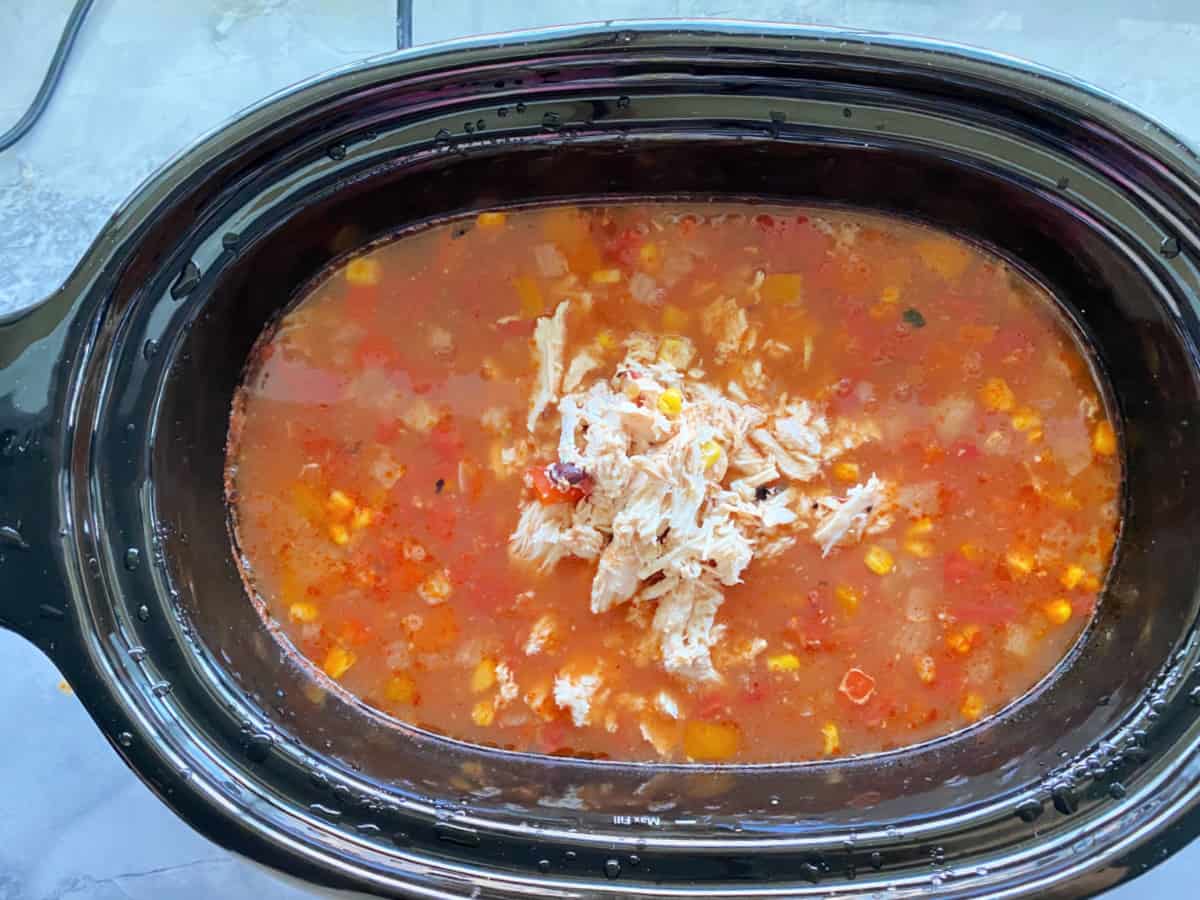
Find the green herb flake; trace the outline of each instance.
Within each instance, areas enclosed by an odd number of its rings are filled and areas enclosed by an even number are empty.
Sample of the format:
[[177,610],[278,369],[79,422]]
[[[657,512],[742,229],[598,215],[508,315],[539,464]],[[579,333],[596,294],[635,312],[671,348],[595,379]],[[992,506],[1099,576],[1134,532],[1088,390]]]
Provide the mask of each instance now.
[[908,308],[903,313],[903,320],[915,328],[923,328],[926,324],[926,320],[920,311],[914,308]]

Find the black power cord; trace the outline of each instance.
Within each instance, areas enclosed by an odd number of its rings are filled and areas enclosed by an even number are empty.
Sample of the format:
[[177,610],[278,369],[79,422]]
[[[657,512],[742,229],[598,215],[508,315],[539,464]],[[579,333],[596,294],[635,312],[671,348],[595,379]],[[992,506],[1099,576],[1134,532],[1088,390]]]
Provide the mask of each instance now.
[[65,63],[94,0],[78,0],[69,16],[44,78],[30,106],[18,121],[9,129],[0,135],[0,153],[9,148],[20,140],[34,125],[42,115],[59,83]]

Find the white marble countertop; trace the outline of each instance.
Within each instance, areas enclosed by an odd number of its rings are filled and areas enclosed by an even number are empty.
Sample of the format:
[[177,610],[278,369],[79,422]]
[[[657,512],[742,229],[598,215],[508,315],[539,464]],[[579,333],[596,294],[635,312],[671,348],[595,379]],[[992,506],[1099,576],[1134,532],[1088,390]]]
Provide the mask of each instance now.
[[[97,0],[48,110],[31,134],[0,157],[0,315],[35,302],[60,283],[115,207],[160,163],[249,103],[311,74],[395,47],[396,0]],[[192,833],[120,763],[47,660],[20,639],[0,631],[0,691],[4,752],[0,757],[0,899],[5,900],[221,900],[302,898],[324,896],[279,880]],[[859,27],[929,35],[1025,57],[1090,81],[1139,107],[1194,144],[1200,146],[1200,0],[618,0],[413,0],[413,36],[416,43],[509,29],[611,18],[720,16]],[[0,130],[21,115],[37,88],[72,0],[0,0]],[[1192,898],[1200,875],[1199,845],[1189,848],[1137,880],[1106,895],[1106,900]]]

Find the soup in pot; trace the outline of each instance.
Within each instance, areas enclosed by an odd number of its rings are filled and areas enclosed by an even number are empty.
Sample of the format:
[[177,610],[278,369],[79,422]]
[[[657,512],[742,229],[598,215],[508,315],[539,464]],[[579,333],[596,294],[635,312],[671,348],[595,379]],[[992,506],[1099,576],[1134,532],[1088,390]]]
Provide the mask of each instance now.
[[400,720],[453,738],[523,751],[642,761],[780,762],[865,754],[914,744],[978,722],[1027,692],[1066,655],[1092,617],[1118,533],[1120,474],[1117,440],[1094,373],[1045,290],[1006,262],[950,235],[868,212],[724,204],[633,204],[493,212],[428,228],[372,248],[330,271],[260,342],[234,406],[226,483],[244,575],[286,641],[344,689]]

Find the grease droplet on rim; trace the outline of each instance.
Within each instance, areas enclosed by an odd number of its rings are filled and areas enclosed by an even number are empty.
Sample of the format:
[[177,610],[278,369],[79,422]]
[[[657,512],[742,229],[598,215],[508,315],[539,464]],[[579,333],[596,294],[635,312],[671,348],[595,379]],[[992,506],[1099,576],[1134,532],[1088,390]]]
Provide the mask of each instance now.
[[132,571],[136,570],[140,564],[140,551],[136,548],[128,548],[124,557],[124,565],[127,570]]
[[537,862],[537,867],[540,872],[544,874],[549,872],[551,868],[551,862],[547,859],[542,859]]
[[198,285],[201,279],[201,273],[194,261],[189,260],[175,281],[170,288],[170,296],[177,300],[186,296]]
[[126,731],[121,733],[116,737],[120,746],[128,748],[133,744],[133,735]]
[[604,871],[607,878],[612,879],[616,879],[621,873],[621,867],[619,861],[615,859],[608,859],[604,865]]
[[1167,236],[1162,239],[1159,249],[1162,256],[1169,259],[1177,257],[1181,251],[1181,246],[1177,237],[1173,236]]
[[1030,800],[1023,803],[1016,808],[1016,816],[1026,823],[1031,823],[1038,819],[1043,813],[1043,807],[1042,803],[1036,800]]
[[143,604],[138,607],[137,612],[137,617],[140,621],[145,622],[149,620],[150,616],[150,612],[149,607]]
[[343,144],[339,143],[331,146],[328,150],[328,154],[329,158],[335,161],[345,159],[347,152],[347,147]]

